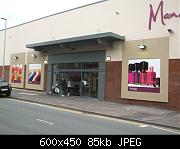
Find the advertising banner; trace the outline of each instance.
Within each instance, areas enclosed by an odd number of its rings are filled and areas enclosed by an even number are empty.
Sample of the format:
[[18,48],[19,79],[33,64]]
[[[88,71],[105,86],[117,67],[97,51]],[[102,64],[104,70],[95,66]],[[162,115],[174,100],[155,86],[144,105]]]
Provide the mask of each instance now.
[[41,78],[41,64],[29,64],[29,68],[28,79],[28,84],[40,84]]
[[22,75],[22,70],[23,72],[22,68],[22,64],[14,64],[14,66],[13,64],[11,68],[12,72],[11,77],[11,82],[14,83],[21,83]]
[[160,59],[138,59],[134,60],[129,60],[128,63],[128,91],[145,92],[161,93],[160,92]]

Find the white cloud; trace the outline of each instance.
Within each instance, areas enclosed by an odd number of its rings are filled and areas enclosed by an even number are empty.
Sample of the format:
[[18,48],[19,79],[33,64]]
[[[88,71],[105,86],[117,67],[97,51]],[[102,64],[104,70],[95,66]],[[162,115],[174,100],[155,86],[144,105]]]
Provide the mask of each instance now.
[[[66,10],[81,6],[87,4],[99,1],[102,1],[100,0],[0,0],[0,18],[3,17],[7,18],[8,20],[8,27],[16,25],[29,21],[39,18],[56,13]],[[4,28],[4,25],[3,20],[0,20],[0,29]]]

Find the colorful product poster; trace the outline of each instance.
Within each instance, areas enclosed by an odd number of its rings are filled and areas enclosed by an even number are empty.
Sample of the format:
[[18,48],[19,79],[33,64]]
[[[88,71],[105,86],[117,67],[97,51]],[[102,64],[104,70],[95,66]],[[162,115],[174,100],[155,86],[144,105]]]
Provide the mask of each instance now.
[[21,83],[22,75],[23,68],[22,70],[22,64],[14,64],[14,66],[13,64],[11,68],[12,72],[11,77],[11,82],[14,83]]
[[138,59],[134,60],[129,60],[128,63],[128,91],[143,92],[147,92],[160,93],[160,59]]
[[29,68],[28,79],[28,84],[38,84],[39,86],[41,79],[41,64],[29,64]]

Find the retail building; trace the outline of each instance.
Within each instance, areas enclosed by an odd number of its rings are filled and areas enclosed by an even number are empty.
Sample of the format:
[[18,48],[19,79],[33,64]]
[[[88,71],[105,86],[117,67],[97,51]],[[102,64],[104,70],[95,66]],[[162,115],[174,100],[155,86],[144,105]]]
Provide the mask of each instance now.
[[[128,0],[104,0],[95,3],[62,12],[15,26],[7,29],[6,36],[5,71],[5,78],[11,83],[13,87],[37,90],[48,91],[58,82],[62,80],[71,81],[71,96],[77,96],[95,98],[101,100],[121,102],[175,109],[180,110],[180,14],[180,0],[140,0],[136,1]],[[4,30],[0,30],[0,49],[3,54],[4,34]],[[0,62],[1,68],[1,76],[2,74],[2,62]],[[2,53],[0,59],[4,59]]]

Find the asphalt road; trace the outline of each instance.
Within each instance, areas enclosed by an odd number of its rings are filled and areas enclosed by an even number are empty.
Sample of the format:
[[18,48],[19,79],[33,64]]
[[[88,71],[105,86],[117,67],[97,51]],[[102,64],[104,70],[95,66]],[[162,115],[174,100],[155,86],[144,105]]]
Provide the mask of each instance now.
[[13,99],[5,98],[0,98],[0,134],[28,134],[26,135],[33,134],[64,135],[64,134],[68,135],[73,134],[77,135],[84,134],[90,135],[99,134],[107,134],[130,135],[157,134],[180,134],[180,131],[154,126],[133,122],[116,119],[94,115],[58,108],[33,103],[18,101]]

